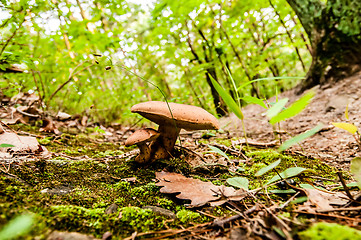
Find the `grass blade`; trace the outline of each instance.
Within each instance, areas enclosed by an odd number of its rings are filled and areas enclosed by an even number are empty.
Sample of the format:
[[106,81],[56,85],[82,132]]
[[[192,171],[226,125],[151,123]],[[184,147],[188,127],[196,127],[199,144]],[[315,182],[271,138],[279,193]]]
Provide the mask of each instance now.
[[323,126],[323,124],[320,124],[315,127],[307,131],[292,138],[286,141],[280,146],[278,150],[281,151],[283,151],[287,149],[293,145],[298,143],[307,138],[313,135],[319,131]]
[[233,113],[234,112],[237,117],[241,119],[244,119],[243,113],[238,105],[228,93],[214,80],[212,76],[210,76],[210,78],[212,82],[213,85],[219,94],[223,99],[226,104],[230,109]]
[[272,163],[267,166],[262,168],[258,171],[257,172],[255,175],[256,176],[260,176],[273,169],[279,165],[281,161],[281,159],[278,160]]
[[6,148],[11,147],[15,147],[15,146],[11,144],[7,144],[3,143],[4,144],[0,144],[0,148]]
[[243,84],[239,87],[238,87],[237,91],[241,90],[241,89],[250,84],[254,82],[263,81],[277,80],[288,79],[305,79],[305,77],[270,77],[266,78],[261,78],[249,81]]
[[277,181],[281,180],[281,178],[284,179],[290,178],[296,176],[305,171],[309,169],[307,169],[302,167],[291,167],[282,172],[278,175],[276,175],[270,179],[267,183],[267,185],[268,185]]
[[218,154],[228,159],[229,161],[229,158],[226,153],[221,150],[218,148],[214,146],[208,145],[208,147],[213,151],[210,151]]
[[267,107],[263,101],[263,100],[260,99],[255,97],[249,96],[244,96],[246,97],[241,98],[248,103],[251,103],[259,105],[266,109],[267,109]]
[[277,102],[271,107],[267,110],[266,114],[269,119],[271,119],[279,113],[284,107],[288,101],[288,98],[284,98],[282,99]]
[[270,119],[270,123],[273,124],[277,123],[284,120],[288,119],[296,115],[302,111],[310,102],[314,96],[315,94],[314,92],[310,91],[299,99],[293,103],[293,104],[283,111],[279,113]]

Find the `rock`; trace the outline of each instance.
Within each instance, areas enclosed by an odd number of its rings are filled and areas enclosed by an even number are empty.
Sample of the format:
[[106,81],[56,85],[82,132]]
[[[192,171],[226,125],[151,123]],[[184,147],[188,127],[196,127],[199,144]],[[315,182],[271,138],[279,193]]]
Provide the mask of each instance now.
[[152,210],[155,214],[167,217],[167,218],[174,219],[176,218],[176,215],[171,211],[170,210],[155,206],[145,206],[141,208],[144,209],[148,209]]
[[118,208],[118,205],[114,203],[112,204],[106,208],[105,213],[105,214],[109,214],[116,213]]
[[73,188],[72,186],[60,185],[61,186],[57,186],[53,188],[48,188],[41,190],[41,193],[46,193],[52,195],[65,195],[69,193],[73,190]]

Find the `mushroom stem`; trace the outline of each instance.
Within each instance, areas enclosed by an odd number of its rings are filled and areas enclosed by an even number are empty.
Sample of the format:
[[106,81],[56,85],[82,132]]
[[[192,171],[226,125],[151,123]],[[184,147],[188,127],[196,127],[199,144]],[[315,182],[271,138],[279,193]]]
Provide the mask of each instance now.
[[180,128],[175,128],[175,126],[171,125],[160,125],[158,131],[160,135],[153,144],[152,143],[150,147],[151,149],[151,155],[154,156],[154,159],[158,159],[167,158],[169,157],[171,152],[173,151],[176,140],[180,131]]
[[151,152],[149,146],[148,147],[147,143],[139,143],[135,145],[137,145],[140,151],[139,155],[136,157],[135,161],[139,163],[144,163],[149,161],[151,157]]

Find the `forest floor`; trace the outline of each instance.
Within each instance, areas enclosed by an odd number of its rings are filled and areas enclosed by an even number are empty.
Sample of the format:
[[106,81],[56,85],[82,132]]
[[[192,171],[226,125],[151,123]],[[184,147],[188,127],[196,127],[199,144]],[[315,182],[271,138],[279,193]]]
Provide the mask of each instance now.
[[[322,160],[329,165],[342,169],[349,170],[351,158],[352,159],[360,154],[360,147],[355,140],[353,135],[343,130],[335,128],[331,123],[334,122],[347,122],[352,123],[360,129],[361,123],[361,72],[340,82],[334,84],[321,87],[317,86],[312,89],[316,94],[311,103],[298,115],[280,123],[280,135],[283,141],[310,129],[321,123],[323,124],[322,130],[318,133],[302,142],[301,146],[294,146],[291,150],[301,151],[305,154]],[[248,138],[262,142],[269,142],[275,139],[272,127],[265,115],[265,109],[258,105],[251,104],[247,106],[242,110],[245,117],[245,126]],[[224,129],[228,130],[230,135],[243,136],[242,123],[233,113],[231,116],[220,119]],[[288,97],[290,104],[301,97],[293,90],[279,94],[278,99]],[[345,119],[345,111],[348,106],[349,119]],[[269,102],[275,102],[276,97],[269,99]],[[275,130],[279,130],[277,125]]]
[[[12,99],[2,99],[6,104],[0,109],[0,116],[5,133],[35,137],[39,143],[23,139],[29,147],[15,149],[7,147],[0,148],[0,239],[8,239],[12,236],[18,239],[71,239],[75,240],[92,239],[270,239],[330,239],[326,236],[338,236],[342,239],[361,239],[361,233],[353,229],[361,229],[360,209],[360,194],[355,184],[344,187],[346,183],[354,182],[350,173],[350,161],[361,152],[352,135],[345,131],[334,128],[331,122],[345,122],[345,110],[348,105],[349,121],[360,127],[361,111],[361,73],[334,85],[314,88],[316,94],[309,106],[298,115],[281,123],[275,130],[280,134],[276,137],[264,113],[265,109],[256,105],[249,105],[243,109],[248,146],[244,141],[241,122],[233,115],[220,119],[222,130],[205,132],[180,132],[182,143],[178,143],[173,158],[144,165],[137,164],[134,159],[138,152],[134,147],[124,148],[124,141],[140,124],[130,127],[117,124],[107,127],[87,122],[86,116],[70,116],[63,114],[46,119],[43,127],[40,118],[41,112],[34,102],[38,101],[37,96],[22,94]],[[314,127],[320,123],[324,124],[321,131],[283,153],[277,151],[280,136],[282,141]],[[9,221],[25,212],[30,212],[32,227],[21,237],[16,234],[23,225],[16,222],[17,228],[9,228]],[[300,97],[292,91],[279,94],[278,99],[288,97],[291,103]],[[0,131],[0,144],[16,142],[17,137],[1,139],[6,134]],[[292,180],[270,182],[280,176],[291,176]],[[266,167],[279,163],[273,170]],[[257,177],[257,173],[263,169],[263,173]]]

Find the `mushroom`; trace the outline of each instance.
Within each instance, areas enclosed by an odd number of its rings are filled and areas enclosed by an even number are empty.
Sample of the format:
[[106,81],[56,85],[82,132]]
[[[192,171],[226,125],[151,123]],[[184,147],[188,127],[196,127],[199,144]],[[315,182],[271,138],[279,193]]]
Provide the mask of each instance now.
[[173,103],[169,103],[169,108],[166,102],[154,101],[150,101],[148,102],[141,103],[134,105],[131,109],[131,111],[139,114],[153,122],[159,125],[159,137],[150,145],[151,155],[155,159],[165,158],[169,157],[173,149],[179,133],[181,129],[190,130],[201,130],[212,129],[216,130],[219,129],[219,124],[217,119],[211,114],[205,110],[199,107],[189,105]]
[[140,154],[136,157],[135,161],[139,163],[144,163],[149,161],[151,157],[151,154],[149,146],[148,147],[147,142],[150,142],[154,140],[159,137],[159,132],[151,128],[144,128],[146,129],[141,129],[136,131],[126,140],[125,145],[126,146],[130,146],[136,144],[140,150]]

